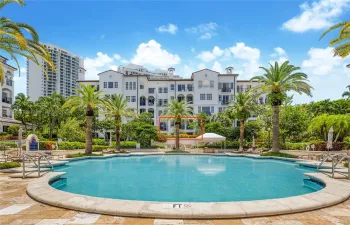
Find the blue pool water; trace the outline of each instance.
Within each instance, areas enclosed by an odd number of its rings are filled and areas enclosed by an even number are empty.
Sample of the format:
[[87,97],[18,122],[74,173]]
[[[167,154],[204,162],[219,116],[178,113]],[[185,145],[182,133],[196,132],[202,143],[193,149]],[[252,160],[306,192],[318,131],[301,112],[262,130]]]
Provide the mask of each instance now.
[[91,196],[133,200],[184,202],[206,202],[256,200],[278,198],[300,195],[313,192],[322,189],[321,185],[308,181],[303,181],[306,179],[305,172],[313,172],[314,170],[298,166],[294,163],[277,160],[259,159],[254,159],[242,157],[212,156],[184,155],[168,155],[164,156],[149,156],[117,157],[108,159],[86,160],[72,162],[68,165],[57,170],[68,172],[64,176],[65,180],[59,180],[51,184],[55,188],[64,191]]

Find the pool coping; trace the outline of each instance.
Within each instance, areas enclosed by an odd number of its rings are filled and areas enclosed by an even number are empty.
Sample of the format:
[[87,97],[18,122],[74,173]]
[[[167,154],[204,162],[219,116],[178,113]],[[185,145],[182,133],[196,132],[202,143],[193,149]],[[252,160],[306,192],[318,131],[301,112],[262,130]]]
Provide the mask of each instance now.
[[[49,183],[61,177],[66,172],[51,172],[29,183],[27,187],[27,192],[29,196],[38,201],[51,205],[78,211],[118,216],[178,219],[176,218],[198,219],[221,218],[241,218],[261,216],[267,216],[301,212],[328,207],[342,202],[350,197],[350,183],[348,183],[333,179],[324,174],[318,173],[304,173],[313,180],[322,183],[326,186],[319,191],[307,194],[284,198],[250,201],[224,202],[163,202],[124,200],[94,197],[61,191],[51,187]],[[253,156],[258,159],[275,158],[281,160],[277,157],[265,157]],[[286,161],[296,161],[289,159]]]

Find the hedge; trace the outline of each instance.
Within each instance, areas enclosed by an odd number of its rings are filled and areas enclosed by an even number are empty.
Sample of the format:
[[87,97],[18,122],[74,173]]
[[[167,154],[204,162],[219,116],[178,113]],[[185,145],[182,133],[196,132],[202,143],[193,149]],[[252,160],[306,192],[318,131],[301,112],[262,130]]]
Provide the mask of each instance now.
[[306,150],[306,146],[311,144],[307,142],[302,142],[300,143],[286,143],[285,145],[285,149],[288,150]]
[[[120,146],[122,148],[136,148],[136,146],[137,142],[135,141],[121,141]],[[112,147],[116,148],[114,147],[116,147],[116,143],[114,142],[112,142]]]
[[3,162],[5,163],[0,163],[0,169],[5,169],[19,167],[22,165],[18,162]]
[[272,156],[276,157],[291,158],[297,158],[297,156],[286,153],[276,152],[265,152],[267,153],[262,153],[261,156]]
[[93,140],[92,138],[92,144],[94,145],[98,145],[107,146],[110,144],[108,143],[103,139],[98,138],[94,138]]

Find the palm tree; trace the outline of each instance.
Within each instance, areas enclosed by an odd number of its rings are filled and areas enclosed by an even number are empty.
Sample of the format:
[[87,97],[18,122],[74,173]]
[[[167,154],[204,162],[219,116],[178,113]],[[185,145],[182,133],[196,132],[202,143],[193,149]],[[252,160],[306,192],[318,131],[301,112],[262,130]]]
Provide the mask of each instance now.
[[109,97],[105,102],[105,108],[106,106],[107,110],[105,113],[107,117],[111,117],[114,121],[115,125],[116,141],[116,150],[120,151],[120,141],[121,133],[120,133],[122,122],[123,117],[134,116],[136,115],[133,109],[127,107],[128,103],[127,99],[125,98],[124,100],[123,95],[124,94],[117,94],[119,95],[113,94],[110,99]]
[[256,92],[250,91],[249,91],[245,93],[241,92],[234,96],[234,100],[232,101],[231,102],[229,107],[228,107],[231,112],[232,116],[240,121],[240,131],[239,150],[243,150],[244,132],[244,124],[246,120],[250,117],[253,112],[257,112],[258,107],[257,100],[258,96]]
[[[54,70],[55,70],[55,66],[51,59],[51,56],[47,49],[39,42],[39,37],[37,33],[34,28],[27,24],[21,23],[17,23],[12,21],[8,18],[4,17],[0,17],[0,50],[7,52],[16,63],[20,72],[20,67],[16,56],[22,56],[34,62],[39,66],[40,66],[46,75],[47,77],[47,72],[45,66],[47,66]],[[5,6],[10,3],[15,2],[22,6],[26,5],[23,0],[4,0],[0,2],[0,10]],[[2,67],[0,65],[0,81],[2,85],[4,81],[4,72]],[[29,33],[30,39],[26,38],[22,31],[26,31]],[[42,66],[37,57],[42,58],[46,65]]]
[[347,86],[347,87],[349,91],[345,91],[342,95],[342,97],[347,97],[345,98],[350,99],[350,85]]
[[79,108],[85,110],[86,120],[86,139],[85,154],[92,154],[92,122],[94,114],[94,109],[100,107],[103,103],[101,96],[102,90],[97,91],[97,86],[86,85],[80,85],[80,89],[76,89],[77,95],[75,96],[70,96],[67,100],[62,107],[66,108],[70,107],[70,113],[74,112]]
[[331,40],[330,42],[330,46],[336,46],[334,50],[334,56],[339,56],[343,58],[347,57],[350,53],[350,41],[349,43],[350,37],[350,21],[345,21],[334,25],[327,30],[321,35],[320,39],[322,39],[325,35],[334,30],[340,28],[339,34],[337,38]]
[[255,80],[262,83],[262,85],[255,88],[257,90],[263,93],[268,93],[268,99],[272,106],[273,111],[272,120],[273,143],[272,147],[272,151],[279,152],[279,116],[280,106],[287,97],[286,92],[290,91],[294,91],[300,94],[304,93],[312,97],[311,92],[312,87],[308,84],[307,75],[301,72],[295,72],[301,68],[289,64],[289,61],[285,61],[280,67],[277,61],[274,66],[270,64],[270,68],[259,67],[265,71],[264,75],[252,77],[250,81]]
[[174,99],[170,101],[170,102],[167,106],[166,115],[171,116],[173,116],[175,121],[175,134],[176,142],[175,144],[176,150],[179,150],[180,145],[179,138],[180,129],[181,119],[182,116],[187,116],[192,115],[193,110],[191,106],[184,100],[183,101],[179,101],[176,99]]

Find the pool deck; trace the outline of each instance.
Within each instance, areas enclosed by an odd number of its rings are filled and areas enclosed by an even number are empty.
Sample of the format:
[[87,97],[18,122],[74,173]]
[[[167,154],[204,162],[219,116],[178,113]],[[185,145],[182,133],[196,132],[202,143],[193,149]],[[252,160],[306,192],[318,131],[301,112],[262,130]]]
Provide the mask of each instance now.
[[[228,218],[245,218],[261,216],[268,216],[303,212],[332,206],[347,200],[350,196],[350,183],[330,178],[326,175],[318,173],[306,173],[312,179],[325,184],[325,188],[319,191],[303,195],[285,198],[264,200],[252,201],[228,202],[185,202],[181,203],[167,202],[136,201],[102,198],[80,195],[61,191],[51,187],[49,183],[63,175],[65,172],[52,172],[42,177],[33,181],[28,184],[27,189],[27,194],[37,201],[58,207],[90,213],[95,213],[116,216],[120,216],[171,219],[199,219]],[[294,161],[298,160],[273,157],[268,157],[281,160]],[[247,157],[253,157],[257,159],[266,158],[258,156],[244,156]],[[233,155],[229,154],[226,156],[240,156],[235,154]],[[93,157],[100,159],[102,157]]]

